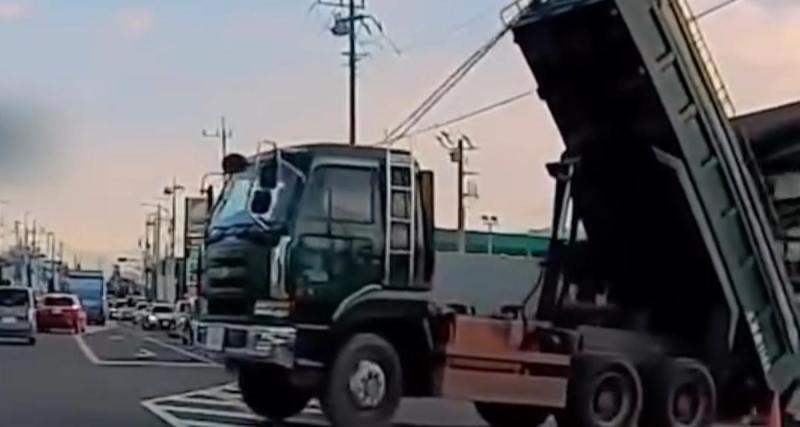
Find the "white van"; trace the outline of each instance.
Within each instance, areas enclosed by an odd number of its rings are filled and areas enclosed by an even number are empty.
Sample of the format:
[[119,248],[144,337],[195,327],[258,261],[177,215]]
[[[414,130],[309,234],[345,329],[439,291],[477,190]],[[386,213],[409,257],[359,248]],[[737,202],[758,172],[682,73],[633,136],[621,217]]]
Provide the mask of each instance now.
[[25,339],[29,345],[34,345],[36,341],[36,309],[35,298],[31,289],[20,287],[0,287],[0,338],[18,338]]

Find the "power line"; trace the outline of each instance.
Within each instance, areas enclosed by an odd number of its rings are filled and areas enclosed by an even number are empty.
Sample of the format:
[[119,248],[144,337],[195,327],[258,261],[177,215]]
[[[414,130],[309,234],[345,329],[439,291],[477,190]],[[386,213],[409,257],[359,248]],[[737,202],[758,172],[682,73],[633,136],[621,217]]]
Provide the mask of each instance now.
[[384,140],[375,145],[390,145],[401,139],[407,138],[432,131],[458,123],[475,117],[495,110],[513,103],[532,95],[534,92],[529,90],[501,100],[500,100],[463,114],[454,117],[440,123],[436,123],[409,133],[401,137]]
[[730,5],[738,1],[739,0],[725,0],[720,3],[705,10],[693,16],[690,20],[696,21],[721,10]]
[[[410,115],[386,135],[386,141],[401,139],[411,132],[421,119],[435,107],[441,100],[446,95],[490,52],[518,21],[524,11],[520,8],[511,19],[507,20],[502,29],[472,54],[449,75],[422,103],[422,104],[412,111]],[[507,7],[504,12],[509,9]]]

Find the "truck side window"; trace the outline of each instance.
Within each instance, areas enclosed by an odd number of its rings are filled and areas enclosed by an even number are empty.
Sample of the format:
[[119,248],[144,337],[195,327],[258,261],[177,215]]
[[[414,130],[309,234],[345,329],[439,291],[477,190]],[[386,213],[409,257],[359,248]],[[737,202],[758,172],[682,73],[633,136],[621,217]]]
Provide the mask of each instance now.
[[315,170],[306,193],[306,198],[303,204],[303,217],[310,219],[325,220],[329,213],[332,220],[336,221],[360,223],[375,223],[373,182],[374,174],[373,169],[352,167],[330,166],[323,166]]

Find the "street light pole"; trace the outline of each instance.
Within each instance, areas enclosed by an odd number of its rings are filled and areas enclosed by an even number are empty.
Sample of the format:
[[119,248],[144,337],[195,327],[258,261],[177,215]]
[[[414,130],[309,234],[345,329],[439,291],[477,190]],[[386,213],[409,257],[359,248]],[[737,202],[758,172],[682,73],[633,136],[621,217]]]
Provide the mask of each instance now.
[[487,215],[485,214],[480,217],[488,229],[488,254],[491,255],[493,254],[493,231],[494,227],[499,223],[498,217],[495,215]]
[[152,290],[153,297],[157,297],[159,271],[160,265],[161,225],[162,219],[161,212],[167,210],[159,204],[149,203],[141,203],[142,206],[156,208],[155,219],[153,226],[154,226],[153,247],[154,271]]
[[55,234],[52,232],[48,232],[46,236],[46,245],[47,255],[50,259],[50,276],[48,284],[48,292],[55,292]]

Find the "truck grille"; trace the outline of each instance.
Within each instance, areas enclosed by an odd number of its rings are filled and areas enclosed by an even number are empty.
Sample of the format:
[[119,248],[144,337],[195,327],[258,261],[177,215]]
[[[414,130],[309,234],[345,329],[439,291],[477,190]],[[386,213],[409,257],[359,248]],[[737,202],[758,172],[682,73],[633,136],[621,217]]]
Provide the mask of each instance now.
[[252,301],[245,298],[207,298],[207,314],[214,316],[240,316],[252,313]]

